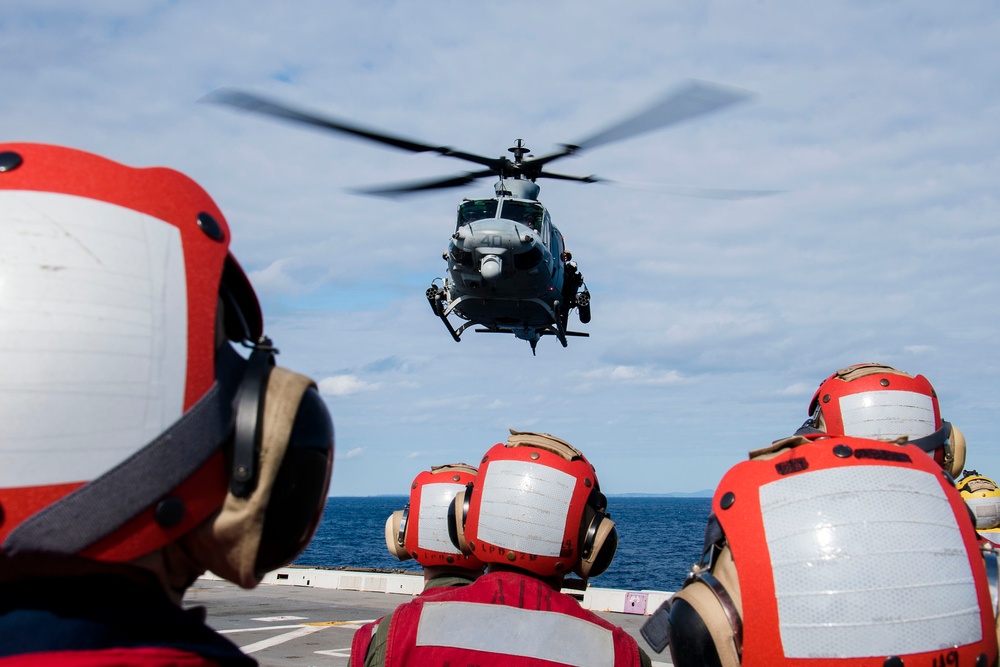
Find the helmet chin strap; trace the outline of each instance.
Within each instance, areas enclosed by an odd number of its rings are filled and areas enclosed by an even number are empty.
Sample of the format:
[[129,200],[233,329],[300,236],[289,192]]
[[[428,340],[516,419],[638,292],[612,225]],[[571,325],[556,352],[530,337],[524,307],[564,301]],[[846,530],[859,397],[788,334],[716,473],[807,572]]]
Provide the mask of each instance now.
[[813,420],[809,419],[800,427],[794,432],[793,436],[816,435],[820,434],[825,435],[829,435],[824,431],[818,429],[813,426]]
[[[950,422],[942,421],[942,426],[933,433],[916,439],[906,440],[909,444],[913,444],[923,451],[931,455],[938,449],[944,449],[944,460],[941,466],[948,471],[955,456],[955,448],[953,444],[953,428]],[[794,434],[796,436],[821,435],[830,435],[824,431],[815,427],[816,419],[810,416]]]
[[216,382],[208,392],[165,431],[145,446],[110,470],[27,519],[11,532],[0,546],[0,551],[11,556],[23,553],[77,554],[113,532],[168,494],[202,466],[228,438],[233,422],[232,398],[238,385],[245,362],[227,343],[217,349]]
[[949,444],[952,434],[953,428],[950,422],[942,421],[942,426],[933,433],[916,439],[912,439],[907,442],[916,446],[927,453],[932,453],[936,450]]

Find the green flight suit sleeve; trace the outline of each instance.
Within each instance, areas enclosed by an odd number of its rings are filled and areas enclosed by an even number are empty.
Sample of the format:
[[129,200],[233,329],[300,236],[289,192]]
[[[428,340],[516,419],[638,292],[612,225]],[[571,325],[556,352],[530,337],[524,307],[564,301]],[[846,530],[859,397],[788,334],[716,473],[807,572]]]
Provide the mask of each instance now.
[[386,647],[392,614],[390,613],[383,618],[377,627],[376,632],[372,638],[368,648],[364,663],[365,667],[384,667],[386,656]]

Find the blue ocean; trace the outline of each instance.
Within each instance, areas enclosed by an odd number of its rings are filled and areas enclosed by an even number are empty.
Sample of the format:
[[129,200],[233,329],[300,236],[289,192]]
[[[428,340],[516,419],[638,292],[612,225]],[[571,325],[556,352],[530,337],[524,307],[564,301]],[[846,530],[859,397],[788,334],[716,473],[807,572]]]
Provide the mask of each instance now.
[[[711,498],[696,498],[609,496],[608,508],[618,529],[620,541],[618,551],[608,571],[591,581],[593,586],[619,589],[673,591],[679,588],[692,564],[700,558],[705,525],[711,509]],[[384,539],[385,519],[394,511],[403,508],[408,500],[406,496],[379,496],[375,497],[330,497],[316,536],[295,564],[322,567],[365,568],[420,571],[420,567],[411,560],[401,562],[387,552]]]

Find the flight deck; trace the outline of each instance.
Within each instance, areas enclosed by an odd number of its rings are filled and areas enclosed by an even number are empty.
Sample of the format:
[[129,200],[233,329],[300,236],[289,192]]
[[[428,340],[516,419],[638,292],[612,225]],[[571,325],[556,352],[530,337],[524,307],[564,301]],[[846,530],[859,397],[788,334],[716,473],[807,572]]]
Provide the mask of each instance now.
[[[349,664],[351,640],[355,631],[367,622],[383,616],[410,599],[423,588],[420,575],[289,567],[269,574],[260,586],[252,590],[245,590],[211,575],[200,578],[190,589],[184,600],[184,608],[199,607],[206,608],[208,625],[225,636],[265,667],[342,667]],[[624,628],[652,658],[654,666],[671,664],[668,651],[658,655],[652,652],[639,633],[639,627],[670,593],[650,591],[625,591],[589,588],[581,602],[611,622]]]

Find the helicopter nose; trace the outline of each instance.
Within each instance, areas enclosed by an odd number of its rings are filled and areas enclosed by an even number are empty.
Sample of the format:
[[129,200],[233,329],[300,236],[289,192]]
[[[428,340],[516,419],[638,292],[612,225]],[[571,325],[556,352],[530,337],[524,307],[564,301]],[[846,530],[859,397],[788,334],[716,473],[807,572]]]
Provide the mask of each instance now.
[[500,257],[493,255],[484,256],[480,265],[480,273],[483,279],[489,281],[495,281],[500,275],[502,266]]

